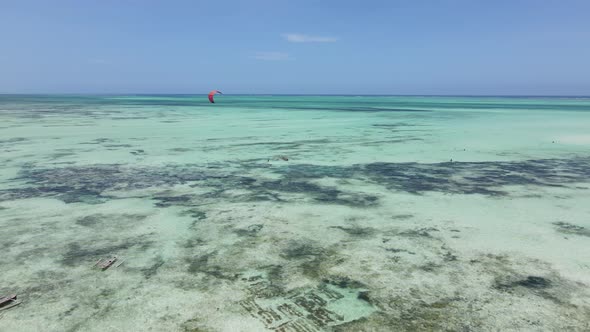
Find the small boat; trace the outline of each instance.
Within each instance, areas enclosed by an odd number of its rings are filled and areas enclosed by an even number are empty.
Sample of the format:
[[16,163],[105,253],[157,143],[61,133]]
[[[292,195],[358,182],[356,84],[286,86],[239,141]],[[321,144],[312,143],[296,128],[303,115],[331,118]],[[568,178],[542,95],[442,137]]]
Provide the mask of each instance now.
[[[98,266],[101,270],[105,270],[112,266],[118,259],[118,257],[116,256],[112,256],[111,258],[107,259],[99,259],[94,265],[94,266]],[[121,265],[123,261],[122,259],[115,267],[117,267]]]
[[3,297],[0,297],[0,311],[5,310],[18,305],[22,303],[21,302],[17,300],[17,296],[18,295],[15,294],[7,296]]

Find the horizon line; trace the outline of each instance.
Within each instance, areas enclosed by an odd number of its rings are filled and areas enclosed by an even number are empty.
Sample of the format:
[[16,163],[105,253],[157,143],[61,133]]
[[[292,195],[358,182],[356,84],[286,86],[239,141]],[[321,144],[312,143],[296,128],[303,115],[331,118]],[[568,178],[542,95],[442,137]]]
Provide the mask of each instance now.
[[[530,97],[574,98],[590,98],[590,95],[577,95],[549,94],[545,95],[541,94],[350,94],[314,93],[309,94],[303,93],[223,93],[223,95],[230,96],[335,96],[384,97],[519,97],[523,98]],[[134,93],[71,93],[67,92],[43,93],[4,93],[0,92],[0,96],[192,96],[207,95],[208,92],[196,93],[146,93],[142,92]]]

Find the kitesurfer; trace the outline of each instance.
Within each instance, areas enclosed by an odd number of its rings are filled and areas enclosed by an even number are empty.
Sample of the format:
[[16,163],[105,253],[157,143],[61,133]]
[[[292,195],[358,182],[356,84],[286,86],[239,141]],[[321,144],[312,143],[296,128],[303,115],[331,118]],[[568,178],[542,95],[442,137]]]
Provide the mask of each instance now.
[[214,99],[214,95],[217,94],[222,94],[222,92],[218,90],[213,90],[208,94],[208,98],[210,102],[211,103],[215,103]]

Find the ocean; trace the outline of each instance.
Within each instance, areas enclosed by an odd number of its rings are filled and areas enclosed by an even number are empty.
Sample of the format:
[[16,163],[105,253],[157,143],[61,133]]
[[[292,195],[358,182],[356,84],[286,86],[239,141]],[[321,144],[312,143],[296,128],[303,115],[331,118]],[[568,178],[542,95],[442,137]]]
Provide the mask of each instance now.
[[[389,331],[590,330],[590,97],[487,97],[218,95],[214,105],[203,95],[64,96],[58,95],[0,95],[0,272],[0,297],[16,293],[21,304],[0,312],[1,331]],[[117,260],[104,271],[95,264],[115,256]]]

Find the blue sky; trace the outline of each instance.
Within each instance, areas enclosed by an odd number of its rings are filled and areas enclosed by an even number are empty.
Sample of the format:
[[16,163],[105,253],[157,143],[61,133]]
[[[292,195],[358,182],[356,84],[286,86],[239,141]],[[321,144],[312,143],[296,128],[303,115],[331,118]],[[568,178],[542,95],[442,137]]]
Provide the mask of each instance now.
[[332,1],[232,0],[218,1],[133,1],[117,0],[85,1],[81,0],[61,1],[0,0],[0,93],[202,93],[214,88],[229,93],[392,94],[437,94],[590,95],[590,1],[517,0],[481,1],[442,0],[438,1]]

